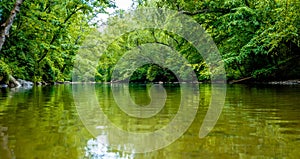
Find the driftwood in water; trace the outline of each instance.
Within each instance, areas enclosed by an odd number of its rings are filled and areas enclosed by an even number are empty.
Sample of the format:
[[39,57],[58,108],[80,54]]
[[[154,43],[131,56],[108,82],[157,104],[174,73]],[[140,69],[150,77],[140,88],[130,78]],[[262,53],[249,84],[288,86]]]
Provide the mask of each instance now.
[[237,80],[233,80],[229,82],[229,84],[238,83],[251,79],[253,78],[251,77],[247,77],[242,79]]

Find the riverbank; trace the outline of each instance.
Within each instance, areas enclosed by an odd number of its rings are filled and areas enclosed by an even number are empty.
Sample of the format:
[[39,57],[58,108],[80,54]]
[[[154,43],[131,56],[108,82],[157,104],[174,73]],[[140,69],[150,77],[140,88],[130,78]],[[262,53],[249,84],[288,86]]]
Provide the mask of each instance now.
[[264,84],[279,85],[300,85],[300,80],[288,80],[286,81],[274,81],[263,83]]
[[[104,84],[108,84],[119,83],[123,83],[121,82],[73,82],[69,81],[61,82],[49,82],[51,83],[43,82],[38,82],[34,84],[33,82],[19,79],[17,80],[20,84],[20,86],[16,88],[30,88],[34,86],[43,86],[52,85],[75,84],[97,84],[95,83]],[[297,79],[298,80],[293,80],[275,81],[255,81],[239,82],[235,82],[233,83],[229,81],[228,84],[254,84],[273,85],[300,85],[300,78],[299,80]],[[176,84],[187,83],[191,83],[189,82],[152,82],[155,84]],[[9,88],[9,85],[3,84],[2,85],[1,83],[0,88]],[[148,84],[146,83],[138,82],[140,83],[135,82],[132,84]],[[199,84],[206,83],[211,83],[209,82],[198,82]],[[147,83],[152,83],[150,82],[149,82]]]
[[300,79],[294,79],[292,80],[282,80],[266,81],[259,81],[251,80],[247,81],[231,82],[227,82],[230,84],[257,84],[272,85],[300,85]]

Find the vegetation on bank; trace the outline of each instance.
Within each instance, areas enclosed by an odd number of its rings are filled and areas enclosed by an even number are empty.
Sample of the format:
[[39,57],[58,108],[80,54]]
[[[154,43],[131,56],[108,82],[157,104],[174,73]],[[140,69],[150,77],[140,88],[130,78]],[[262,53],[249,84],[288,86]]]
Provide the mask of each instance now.
[[[138,2],[138,7],[151,7],[172,9],[191,17],[205,29],[213,39],[217,46],[224,62],[228,80],[280,80],[300,78],[300,3],[296,0],[207,0],[203,1],[185,0],[147,0]],[[77,0],[39,0],[29,1],[25,0],[17,12],[11,27],[0,52],[0,81],[7,84],[10,74],[14,77],[37,82],[43,81],[50,82],[72,80],[72,72],[76,54],[86,38],[97,26],[95,19],[98,13],[104,13],[106,8],[115,6],[108,0],[89,1]],[[87,74],[81,81],[88,81],[94,78],[98,81],[110,81],[113,69],[116,63],[125,52],[145,43],[159,43],[173,48],[185,57],[193,68],[199,81],[208,81],[211,77],[206,63],[191,44],[179,36],[163,30],[151,29],[133,31],[120,37],[110,45],[100,59],[95,74]],[[141,67],[134,72],[130,79],[137,82],[144,81],[177,81],[173,73],[169,70],[150,63]],[[17,1],[3,0],[0,3],[0,31],[2,36],[8,25],[7,21],[10,17]],[[107,20],[107,25],[114,24],[116,18],[112,17]],[[97,39],[102,42],[106,37],[99,33]],[[119,10],[115,15],[121,17],[127,14]]]

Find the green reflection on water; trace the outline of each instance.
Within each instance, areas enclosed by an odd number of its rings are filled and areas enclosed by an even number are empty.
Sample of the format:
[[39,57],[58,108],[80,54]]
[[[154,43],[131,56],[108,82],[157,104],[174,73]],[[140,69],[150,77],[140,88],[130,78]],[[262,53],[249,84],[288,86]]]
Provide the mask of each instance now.
[[[109,142],[105,145],[99,145],[97,140],[106,140],[106,133],[94,139],[84,127],[79,118],[73,102],[72,85],[60,85],[45,87],[35,87],[30,90],[1,90],[0,97],[0,159],[13,158],[35,159],[60,158],[159,158],[282,158],[298,158],[300,154],[300,107],[299,102],[300,86],[255,86],[233,85],[228,86],[225,106],[217,124],[209,135],[203,139],[198,138],[199,129],[208,107],[210,100],[210,85],[200,85],[200,104],[197,115],[193,123],[185,134],[175,142],[166,148],[153,152],[141,154],[129,154],[109,149]],[[155,117],[148,119],[138,119],[126,116],[116,105],[112,96],[110,85],[96,85],[98,99],[101,107],[108,116],[110,120],[123,129],[142,132],[159,129],[172,120],[178,109],[180,97],[180,89],[175,86],[165,86],[168,95],[166,107]],[[147,91],[148,85],[132,85],[130,91],[132,99],[139,105],[147,105],[150,101]],[[105,126],[101,127],[105,133]]]

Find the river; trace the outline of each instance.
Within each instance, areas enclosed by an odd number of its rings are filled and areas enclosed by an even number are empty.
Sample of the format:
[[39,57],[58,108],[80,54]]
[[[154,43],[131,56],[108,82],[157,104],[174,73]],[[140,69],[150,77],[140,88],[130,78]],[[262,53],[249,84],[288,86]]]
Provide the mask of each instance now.
[[[199,138],[199,130],[209,107],[211,95],[211,85],[201,83],[199,108],[190,126],[178,139],[161,149],[149,152],[140,153],[120,151],[112,148],[108,137],[110,130],[106,125],[98,125],[97,129],[101,129],[102,134],[95,136],[86,128],[86,123],[82,121],[82,111],[81,116],[73,98],[75,88],[70,85],[57,85],[15,90],[2,89],[0,93],[0,159],[16,158],[29,159],[48,159],[106,158],[156,158],[160,159],[167,158],[173,159],[226,158],[298,158],[300,154],[300,86],[262,85],[227,85],[227,92],[222,112],[216,124],[210,133],[205,138]],[[180,87],[175,85],[165,85],[165,90],[167,95],[165,107],[157,115],[150,118],[135,118],[127,115],[115,104],[110,84],[99,84],[93,85],[88,84],[79,86],[95,88],[95,93],[99,106],[109,120],[122,130],[141,133],[154,131],[160,129],[172,121],[179,109],[180,97]],[[130,85],[130,96],[137,105],[147,105],[151,100],[147,93],[149,85],[136,85]],[[87,103],[85,116],[94,116]],[[83,93],[82,98],[89,98]]]

